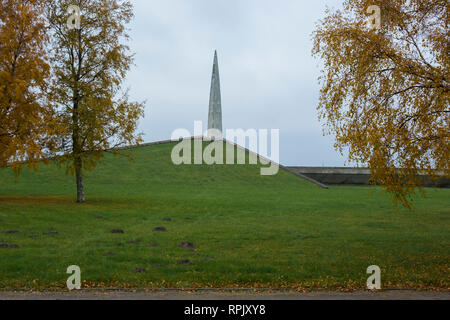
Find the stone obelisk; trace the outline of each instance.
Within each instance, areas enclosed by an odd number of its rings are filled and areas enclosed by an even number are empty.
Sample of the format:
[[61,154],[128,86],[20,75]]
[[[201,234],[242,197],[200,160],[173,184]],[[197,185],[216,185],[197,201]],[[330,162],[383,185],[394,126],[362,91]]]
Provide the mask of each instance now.
[[[212,75],[210,94],[209,108],[208,123],[208,132],[213,129],[220,131],[222,134],[222,119],[221,96],[220,84],[219,69],[218,64],[217,51],[215,51]],[[208,133],[208,137],[210,134]]]

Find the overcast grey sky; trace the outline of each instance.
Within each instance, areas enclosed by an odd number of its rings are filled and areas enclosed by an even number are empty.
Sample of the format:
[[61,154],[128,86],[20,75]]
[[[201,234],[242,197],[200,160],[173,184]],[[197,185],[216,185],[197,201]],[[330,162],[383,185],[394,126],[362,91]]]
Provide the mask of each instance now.
[[333,149],[334,137],[323,137],[321,125],[318,120],[316,108],[320,89],[317,79],[320,71],[320,62],[311,57],[312,42],[311,35],[318,20],[323,17],[326,6],[339,8],[342,1],[333,0],[134,0],[136,18],[131,25],[131,48],[136,54],[136,65],[128,76],[127,84],[130,88],[131,97],[136,100],[147,100],[145,119],[140,121],[140,130],[144,132],[146,142],[169,139],[174,129],[183,128],[193,131],[194,120],[201,120],[207,125],[209,93],[214,49],[218,51],[222,96],[223,122],[224,128],[280,129],[280,161],[286,165],[323,166],[343,166],[346,159]]

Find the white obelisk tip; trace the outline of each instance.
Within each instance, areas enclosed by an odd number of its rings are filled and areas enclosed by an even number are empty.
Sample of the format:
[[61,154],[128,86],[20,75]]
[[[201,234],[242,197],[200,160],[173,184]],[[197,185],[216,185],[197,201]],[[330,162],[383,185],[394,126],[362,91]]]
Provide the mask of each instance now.
[[218,62],[217,50],[215,50],[214,57],[212,76],[211,85],[209,106],[208,125],[208,136],[215,136],[218,134],[212,133],[212,130],[222,133],[222,118],[221,97],[220,80]]

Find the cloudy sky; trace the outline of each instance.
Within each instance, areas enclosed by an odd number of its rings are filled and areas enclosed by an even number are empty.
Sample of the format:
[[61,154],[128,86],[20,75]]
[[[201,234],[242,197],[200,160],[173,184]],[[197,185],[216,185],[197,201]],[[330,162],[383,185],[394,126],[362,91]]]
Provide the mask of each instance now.
[[214,49],[218,50],[222,95],[223,123],[224,128],[280,129],[280,162],[286,165],[319,166],[343,166],[346,159],[333,149],[334,138],[323,136],[316,109],[320,88],[317,81],[321,62],[311,57],[312,42],[311,35],[318,20],[323,17],[326,7],[339,8],[342,1],[331,0],[134,0],[136,17],[131,26],[131,48],[136,54],[136,65],[130,73],[127,82],[133,100],[147,100],[145,118],[140,123],[140,130],[144,132],[146,142],[169,139],[173,131],[178,128],[186,128],[192,132],[194,120],[201,120],[207,125],[209,93]]

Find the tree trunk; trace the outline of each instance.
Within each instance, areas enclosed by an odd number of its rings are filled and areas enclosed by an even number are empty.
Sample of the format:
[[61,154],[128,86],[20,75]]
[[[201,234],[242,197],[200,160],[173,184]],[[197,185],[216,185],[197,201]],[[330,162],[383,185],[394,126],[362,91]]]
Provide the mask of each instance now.
[[77,191],[77,203],[81,203],[85,202],[84,190],[82,172],[82,163],[81,158],[79,158],[75,160],[75,164]]

